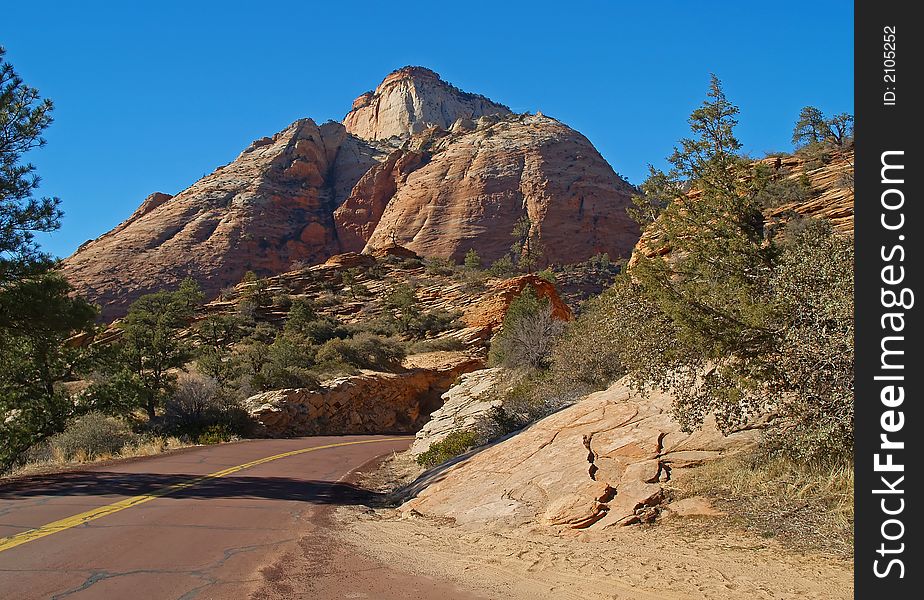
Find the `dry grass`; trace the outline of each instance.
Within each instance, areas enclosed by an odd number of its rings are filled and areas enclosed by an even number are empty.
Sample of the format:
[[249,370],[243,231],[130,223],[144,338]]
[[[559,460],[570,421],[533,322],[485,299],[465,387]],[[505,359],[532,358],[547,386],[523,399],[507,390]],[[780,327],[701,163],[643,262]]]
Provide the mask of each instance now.
[[60,447],[50,445],[47,455],[42,458],[29,461],[1,475],[4,477],[15,477],[51,473],[85,465],[90,465],[119,459],[151,456],[194,445],[183,441],[176,437],[154,437],[150,438],[141,438],[125,444],[118,453],[101,453],[89,457],[84,449],[79,449],[68,459]]
[[852,556],[853,540],[853,494],[854,479],[852,463],[829,465],[797,463],[787,458],[727,457],[691,470],[675,480],[670,491],[677,497],[706,496],[735,524],[757,532],[764,537],[771,537],[796,550],[829,552],[846,557]]

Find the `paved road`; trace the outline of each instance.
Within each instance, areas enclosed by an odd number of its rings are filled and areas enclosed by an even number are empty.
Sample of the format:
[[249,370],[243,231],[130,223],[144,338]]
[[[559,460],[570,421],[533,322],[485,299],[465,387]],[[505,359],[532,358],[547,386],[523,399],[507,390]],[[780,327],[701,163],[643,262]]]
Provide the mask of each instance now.
[[[447,584],[391,572],[382,562],[373,562],[335,540],[328,532],[330,506],[367,503],[370,494],[342,480],[348,473],[385,454],[406,448],[412,439],[380,436],[346,436],[252,441],[199,448],[77,472],[36,477],[0,486],[0,599],[66,598],[76,600],[95,598],[145,600],[171,599],[274,598],[472,598]],[[302,565],[298,582],[279,580],[291,562]]]

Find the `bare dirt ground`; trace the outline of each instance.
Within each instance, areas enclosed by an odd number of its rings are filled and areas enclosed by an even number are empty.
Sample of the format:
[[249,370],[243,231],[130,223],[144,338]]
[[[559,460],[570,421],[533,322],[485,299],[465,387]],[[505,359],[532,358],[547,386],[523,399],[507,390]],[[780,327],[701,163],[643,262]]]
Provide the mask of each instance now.
[[[659,599],[845,599],[853,597],[852,562],[831,554],[797,552],[775,541],[741,529],[726,517],[675,517],[650,525],[611,528],[594,534],[569,529],[560,534],[545,526],[513,528],[487,525],[458,526],[450,519],[437,519],[387,508],[370,509],[362,506],[339,507],[334,515],[340,539],[368,558],[384,559],[391,569],[422,577],[445,581],[485,598],[526,599],[636,600]],[[388,478],[381,471],[365,475],[364,487],[382,488]],[[391,471],[411,470],[399,462]]]

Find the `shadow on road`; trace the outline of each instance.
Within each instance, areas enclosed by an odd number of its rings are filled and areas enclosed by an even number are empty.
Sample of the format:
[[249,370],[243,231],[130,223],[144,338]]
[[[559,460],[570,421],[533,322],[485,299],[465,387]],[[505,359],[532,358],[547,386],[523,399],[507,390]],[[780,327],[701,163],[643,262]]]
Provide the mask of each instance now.
[[[281,477],[228,477],[204,480],[190,487],[169,492],[169,498],[254,498],[304,501],[321,504],[356,505],[366,505],[379,501],[381,495],[348,483],[293,479]],[[172,485],[195,480],[195,476],[176,474],[138,474],[107,472],[77,472],[46,476],[39,476],[0,487],[0,500],[12,500],[40,496],[133,496],[147,494]]]

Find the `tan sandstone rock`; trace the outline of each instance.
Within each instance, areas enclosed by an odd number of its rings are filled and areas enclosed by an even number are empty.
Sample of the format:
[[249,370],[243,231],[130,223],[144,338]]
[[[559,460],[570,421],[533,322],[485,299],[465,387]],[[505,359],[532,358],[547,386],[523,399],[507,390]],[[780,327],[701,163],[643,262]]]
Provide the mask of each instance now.
[[439,403],[439,396],[447,390],[460,374],[477,369],[483,365],[482,359],[455,352],[453,356],[443,356],[428,368],[411,368],[405,372],[391,373],[369,371],[324,382],[319,390],[299,389],[287,389],[265,392],[251,397],[245,401],[245,407],[260,427],[261,433],[271,437],[379,433],[411,433],[419,429]]
[[[468,250],[474,248],[488,264],[510,251],[512,231],[517,220],[527,214],[544,249],[542,264],[579,262],[597,253],[609,253],[610,257],[628,256],[639,237],[639,228],[626,212],[635,189],[619,177],[584,136],[552,118],[524,115],[500,118],[473,131],[437,136],[420,143],[429,158],[412,172],[386,176],[382,193],[355,188],[348,204],[354,216],[361,214],[376,224],[356,229],[359,234],[372,229],[365,248],[380,247],[394,240],[423,256],[436,256],[461,261]],[[381,199],[395,177],[403,180],[383,207]]]
[[[188,275],[196,279],[210,297],[224,287],[238,283],[248,269],[265,275],[286,271],[293,262],[320,263],[337,252],[332,217],[338,187],[343,195],[356,183],[347,176],[360,164],[358,178],[374,163],[374,150],[349,135],[338,122],[319,126],[309,119],[299,120],[275,136],[253,142],[233,163],[219,168],[176,196],[154,194],[127,220],[107,234],[85,244],[64,263],[63,271],[78,292],[101,304],[106,319],[121,315],[129,303],[141,294],[175,286]],[[341,152],[343,146],[351,146],[355,152]],[[347,157],[356,163],[347,167]]]
[[424,515],[453,518],[458,522],[489,522],[502,525],[543,524],[560,528],[597,529],[651,519],[664,497],[663,484],[685,466],[752,447],[759,435],[755,430],[741,431],[724,438],[710,422],[692,434],[683,433],[668,413],[672,398],[665,394],[638,395],[630,391],[624,380],[536,423],[525,430],[462,461],[430,471],[409,487],[417,496],[404,504],[400,510],[415,510]]
[[344,118],[343,122],[349,132],[361,138],[377,140],[398,136],[407,136],[433,126],[449,129],[460,117],[469,119],[488,114],[510,114],[510,109],[479,95],[464,92],[445,82],[434,71],[421,67],[404,67],[388,75],[374,91],[363,94],[354,101],[352,109]]

